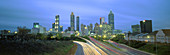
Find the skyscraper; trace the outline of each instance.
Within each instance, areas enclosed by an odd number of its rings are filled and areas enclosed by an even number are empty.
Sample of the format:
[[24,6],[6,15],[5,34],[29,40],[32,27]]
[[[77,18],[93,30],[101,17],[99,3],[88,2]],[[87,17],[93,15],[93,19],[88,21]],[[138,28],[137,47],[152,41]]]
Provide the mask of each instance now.
[[77,16],[76,19],[76,30],[79,31],[79,16]]
[[55,23],[52,23],[52,28],[55,28]]
[[99,31],[99,24],[97,23],[95,23],[94,31],[97,35]]
[[114,14],[112,12],[111,10],[108,16],[108,22],[110,26],[111,24],[111,30],[114,30]]
[[141,33],[151,33],[152,31],[152,20],[142,20],[144,21],[140,21]]
[[74,17],[74,13],[72,12],[70,16],[71,20],[70,18],[71,24],[70,22],[71,26],[71,31],[74,31],[75,29],[75,24]]
[[63,31],[63,26],[60,26],[60,31]]
[[88,31],[93,31],[93,24],[90,23],[90,30]]
[[105,18],[104,17],[100,17],[100,24],[104,24],[105,22]]
[[138,23],[137,25],[133,25],[131,26],[133,34],[134,33],[140,33],[140,25]]
[[55,20],[55,31],[58,32],[60,31],[59,19],[59,15],[56,15]]

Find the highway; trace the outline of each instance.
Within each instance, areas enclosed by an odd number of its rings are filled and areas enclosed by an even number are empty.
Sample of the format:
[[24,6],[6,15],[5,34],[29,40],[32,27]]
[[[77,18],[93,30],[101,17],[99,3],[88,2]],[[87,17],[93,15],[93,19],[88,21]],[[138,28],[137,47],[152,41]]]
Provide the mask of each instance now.
[[75,54],[76,55],[154,55],[146,52],[140,51],[124,45],[120,44],[117,43],[109,40],[110,41],[106,41],[112,44],[113,46],[110,45],[97,40],[91,37],[90,38],[89,36],[90,40],[84,39],[86,38],[78,37],[82,39],[83,39],[88,43],[76,41],[72,41],[78,45],[78,46],[77,50]]
[[113,45],[118,48],[122,49],[123,51],[124,52],[125,52],[130,55],[153,55],[153,54],[142,51],[132,48],[122,44],[119,44],[113,41],[109,40],[107,42],[111,43]]
[[[80,50],[77,50],[75,55],[101,55],[97,50],[90,45],[86,43],[77,41],[73,41],[73,42],[78,44],[82,46],[83,52],[83,54],[81,48]],[[79,45],[78,48],[79,49]],[[82,53],[79,53],[80,52]]]

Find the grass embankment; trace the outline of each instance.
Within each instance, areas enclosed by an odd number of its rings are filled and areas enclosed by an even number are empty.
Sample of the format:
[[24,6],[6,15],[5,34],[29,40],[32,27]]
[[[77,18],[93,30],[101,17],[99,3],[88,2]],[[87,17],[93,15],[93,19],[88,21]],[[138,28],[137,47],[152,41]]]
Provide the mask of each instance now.
[[137,49],[141,50],[152,53],[159,55],[169,55],[170,53],[170,44],[165,44],[167,45],[163,44],[158,44],[157,47],[157,54],[156,51],[156,45],[154,44],[149,44],[145,45]]
[[0,40],[0,54],[5,55],[57,55],[55,54],[60,55],[66,55],[69,50],[73,47],[73,42],[71,41],[64,41],[48,40],[27,40],[29,41],[24,40],[20,41],[22,40],[18,41],[20,40]]
[[[137,49],[151,53],[159,55],[169,55],[170,53],[170,44],[164,43],[159,43],[158,42],[157,47],[156,49],[156,44],[152,43],[139,41],[131,40],[129,42],[122,37],[124,36],[118,36],[120,37],[116,37],[110,40],[117,42],[118,43],[124,44]],[[156,50],[157,48],[157,52],[156,54]]]
[[65,55],[74,55],[75,54],[77,49],[77,45],[75,43],[74,46],[70,49],[72,50],[68,50],[70,51]]

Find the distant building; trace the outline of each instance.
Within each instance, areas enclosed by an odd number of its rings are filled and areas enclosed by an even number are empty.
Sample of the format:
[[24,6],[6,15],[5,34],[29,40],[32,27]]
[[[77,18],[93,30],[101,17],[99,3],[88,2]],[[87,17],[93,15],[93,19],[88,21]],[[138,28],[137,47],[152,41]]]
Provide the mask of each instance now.
[[113,32],[115,34],[122,34],[122,30],[114,29]]
[[105,18],[104,17],[100,17],[100,24],[104,24],[105,22]]
[[95,34],[98,34],[99,32],[99,25],[100,24],[96,23],[95,24],[94,30]]
[[33,23],[33,28],[31,30],[32,35],[33,34],[42,33],[46,33],[46,28],[40,25],[38,24],[40,23]]
[[140,21],[141,33],[151,33],[152,31],[152,20],[142,20],[144,21]]
[[39,23],[33,23],[33,28],[39,28]]
[[107,24],[103,24],[98,27],[100,27],[98,35],[99,34],[100,35],[104,35],[108,36],[111,35],[113,31],[111,30],[111,26]]
[[60,32],[64,31],[63,30],[63,26],[60,26]]
[[79,31],[79,16],[77,16],[76,19],[76,31]]
[[55,20],[55,31],[58,32],[60,31],[59,19],[59,15],[56,15]]
[[112,12],[111,10],[108,16],[108,22],[110,26],[111,24],[111,29],[114,30],[115,29],[114,26],[114,14]]
[[88,31],[93,31],[93,24],[90,23],[90,30]]
[[87,28],[90,32],[90,27],[91,26],[87,25]]
[[71,19],[70,20],[71,24],[70,22],[71,27],[71,31],[75,31],[75,22],[74,17],[74,13],[72,12],[70,16]]
[[0,30],[0,34],[3,34],[1,35],[6,34],[8,34],[12,31],[8,30]]
[[131,26],[133,34],[134,33],[140,33],[140,25],[138,23],[137,25],[133,25]]
[[55,23],[52,23],[52,28],[55,28]]
[[71,27],[68,27],[68,31],[71,31]]
[[158,39],[155,41],[163,43],[167,42],[165,43],[170,43],[170,29],[161,29],[161,31],[160,29],[156,35],[156,39]]

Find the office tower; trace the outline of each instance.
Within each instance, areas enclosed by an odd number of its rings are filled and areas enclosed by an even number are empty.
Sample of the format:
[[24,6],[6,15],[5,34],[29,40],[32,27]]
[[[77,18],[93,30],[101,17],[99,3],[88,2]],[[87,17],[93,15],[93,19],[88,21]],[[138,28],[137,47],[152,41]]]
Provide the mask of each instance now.
[[68,31],[71,31],[71,27],[68,27]]
[[140,25],[138,23],[137,25],[133,25],[131,26],[133,34],[134,33],[140,33]]
[[114,14],[112,12],[111,10],[108,16],[108,22],[110,26],[111,24],[111,29],[114,30]]
[[87,25],[87,28],[90,32],[90,27],[91,26]]
[[60,32],[63,31],[63,26],[60,26]]
[[55,23],[52,23],[52,28],[55,28]]
[[39,23],[33,23],[33,28],[39,28]]
[[101,20],[101,16],[100,19],[100,25],[102,23]]
[[90,31],[93,31],[93,24],[90,23]]
[[104,24],[105,22],[105,18],[104,17],[100,17],[100,24]]
[[79,16],[77,16],[76,19],[76,28],[78,32],[79,30]]
[[72,12],[70,16],[71,20],[70,18],[71,24],[70,22],[71,26],[71,31],[74,31],[75,29],[75,24],[74,17],[74,13]]
[[100,27],[99,32],[98,34],[101,35],[110,35],[114,32],[111,30],[111,26],[107,24],[103,24],[98,27]]
[[97,23],[95,23],[94,31],[97,35],[99,31],[99,24]]
[[144,21],[140,21],[141,33],[151,33],[152,31],[152,20],[142,20]]
[[60,27],[59,22],[59,15],[56,15],[55,20],[55,31],[58,32],[59,32]]

